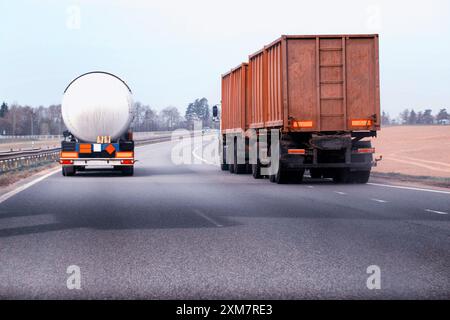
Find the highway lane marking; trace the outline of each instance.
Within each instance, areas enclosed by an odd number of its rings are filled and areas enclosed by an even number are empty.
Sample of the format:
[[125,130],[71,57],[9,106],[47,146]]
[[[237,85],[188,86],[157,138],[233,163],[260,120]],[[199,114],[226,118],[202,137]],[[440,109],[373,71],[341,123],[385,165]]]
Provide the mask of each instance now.
[[307,186],[307,188],[313,189],[315,187],[311,186]]
[[373,201],[381,203],[387,203],[388,201],[380,199],[370,199]]
[[336,193],[340,195],[347,195],[347,193],[338,191],[333,191]]
[[21,192],[27,189],[37,183],[60,171],[61,169],[59,166],[58,168],[54,170],[27,183],[1,196],[0,197],[0,203],[2,203],[8,199]]
[[438,190],[428,189],[412,187],[400,186],[383,184],[375,183],[366,183],[369,185],[382,187],[386,187],[393,188],[410,190],[419,191],[429,192],[436,193],[446,194],[450,194],[450,192]]
[[198,209],[194,209],[194,212],[198,215],[206,220],[210,223],[214,225],[216,227],[223,227],[223,225],[219,223],[218,223],[213,219],[205,214],[199,210]]
[[192,151],[192,155],[197,159],[207,164],[211,165],[218,166],[218,164],[207,160],[203,158],[196,153],[197,150],[204,147],[204,145],[200,146],[196,148]]
[[425,209],[425,211],[438,214],[443,215],[448,215],[448,213],[446,212],[438,211],[429,209]]

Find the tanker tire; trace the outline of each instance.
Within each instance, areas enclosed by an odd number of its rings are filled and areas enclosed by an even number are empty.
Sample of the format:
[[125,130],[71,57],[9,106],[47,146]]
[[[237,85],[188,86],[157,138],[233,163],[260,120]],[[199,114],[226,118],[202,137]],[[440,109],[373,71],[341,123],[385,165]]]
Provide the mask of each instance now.
[[133,176],[134,172],[134,166],[123,166],[121,169],[123,175],[126,176]]
[[62,168],[62,172],[63,176],[74,176],[76,172],[75,167],[73,166],[63,166]]
[[322,171],[319,169],[310,169],[310,175],[312,179],[321,179],[323,175]]

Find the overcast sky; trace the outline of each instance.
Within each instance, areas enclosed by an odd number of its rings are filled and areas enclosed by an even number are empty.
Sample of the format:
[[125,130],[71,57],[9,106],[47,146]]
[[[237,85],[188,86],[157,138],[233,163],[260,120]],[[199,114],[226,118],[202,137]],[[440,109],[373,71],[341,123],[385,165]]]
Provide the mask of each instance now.
[[436,111],[441,107],[450,107],[450,0],[406,1],[392,0],[382,1],[344,0],[338,1],[226,0],[134,1],[130,0],[114,1],[62,0],[16,1],[0,0],[0,100],[36,106],[60,103],[64,88],[75,77],[91,70],[102,70],[112,72],[123,78],[133,90],[135,99],[158,109],[171,105],[184,109],[187,104],[196,98],[205,96],[213,104],[220,102],[220,75],[247,59],[248,55],[283,34],[380,33],[381,108],[396,116],[405,107],[419,109],[430,107]]

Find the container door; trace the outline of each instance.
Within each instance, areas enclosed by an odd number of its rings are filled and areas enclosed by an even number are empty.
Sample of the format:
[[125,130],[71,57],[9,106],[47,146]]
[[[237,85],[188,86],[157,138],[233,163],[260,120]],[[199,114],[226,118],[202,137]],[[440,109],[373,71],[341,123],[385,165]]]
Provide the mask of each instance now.
[[340,38],[336,39],[316,39],[317,49],[319,74],[318,85],[319,89],[320,121],[320,131],[335,131],[346,130],[346,114],[345,79],[345,59],[344,57],[345,53],[344,40]]

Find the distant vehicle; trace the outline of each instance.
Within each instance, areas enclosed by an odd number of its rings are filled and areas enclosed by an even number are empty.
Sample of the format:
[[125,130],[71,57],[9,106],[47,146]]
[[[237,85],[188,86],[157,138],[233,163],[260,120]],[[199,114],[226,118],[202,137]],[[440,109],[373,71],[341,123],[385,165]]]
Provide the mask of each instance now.
[[83,171],[87,167],[110,167],[115,170],[119,170],[125,175],[133,175],[134,169],[134,143],[130,125],[133,116],[132,109],[132,92],[126,83],[118,77],[107,72],[95,71],[81,75],[75,79],[65,88],[62,105],[62,114],[63,120],[68,130],[64,134],[64,139],[61,144],[60,162],[62,166],[62,175],[67,176],[72,176],[78,171]]
[[[221,113],[222,169],[235,173],[251,172],[255,178],[262,178],[261,168],[269,166],[267,160],[260,157],[260,148],[270,152],[271,146],[270,138],[263,147],[259,139],[264,129],[278,129],[279,145],[279,165],[277,171],[269,176],[272,182],[282,183],[293,180],[301,180],[306,169],[313,178],[333,178],[335,182],[348,183],[366,183],[369,179],[375,150],[369,142],[362,139],[375,137],[380,127],[379,61],[378,44],[378,35],[329,35],[323,36],[283,36],[250,56],[248,63],[244,63],[222,76],[222,108]],[[245,161],[238,161],[238,139],[245,140]],[[257,163],[249,163],[249,153],[258,155]],[[214,118],[219,114],[216,106],[213,110]],[[227,150],[235,158],[227,159]]]
[[442,119],[438,121],[438,124],[443,125],[450,125],[450,120],[448,119]]

